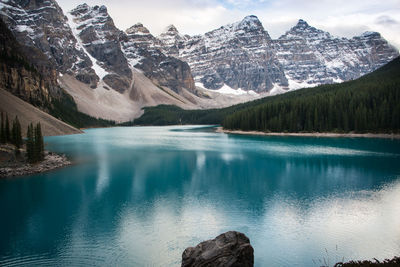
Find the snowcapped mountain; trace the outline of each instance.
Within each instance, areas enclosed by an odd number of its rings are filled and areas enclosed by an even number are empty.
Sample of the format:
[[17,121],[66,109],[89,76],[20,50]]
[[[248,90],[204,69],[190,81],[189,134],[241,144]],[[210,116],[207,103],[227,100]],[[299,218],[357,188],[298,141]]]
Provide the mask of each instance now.
[[274,41],[276,54],[283,67],[291,89],[345,81],[354,79],[372,71],[387,63],[399,55],[397,50],[391,46],[381,37],[379,33],[372,32],[368,32],[350,39],[335,37],[328,33],[313,27],[303,20],[299,20],[297,24],[277,40]]
[[[191,90],[195,89],[189,66],[184,62],[173,57],[166,56],[153,45],[140,46],[141,38],[146,38],[140,30],[135,33],[132,26],[126,33],[116,28],[104,5],[91,7],[86,4],[79,5],[65,15],[58,5],[54,0],[36,1],[2,0],[0,4],[0,13],[1,17],[12,31],[19,42],[31,47],[37,48],[47,56],[47,60],[62,74],[72,74],[77,80],[90,85],[92,89],[97,87],[99,82],[103,81],[109,87],[121,93],[130,89],[132,85],[132,66],[144,72],[146,76],[159,86],[170,86],[176,93],[184,88]],[[156,40],[149,32],[148,37]]]
[[192,70],[196,82],[209,89],[218,89],[229,87],[234,89],[253,90],[257,92],[281,93],[290,90],[330,83],[340,82],[357,78],[378,68],[398,56],[399,52],[377,33],[373,32],[368,32],[350,39],[337,37],[309,25],[303,20],[299,20],[297,24],[277,40],[272,40],[256,16],[247,16],[242,21],[226,25],[202,35],[190,37],[179,34],[175,27],[170,27],[159,37],[164,52],[188,62]]
[[[41,72],[46,66],[45,78],[50,77],[55,89],[60,90],[60,86],[73,96],[79,110],[93,116],[120,121],[127,121],[140,115],[142,107],[163,104],[177,105],[186,108],[202,107],[201,101],[194,100],[195,95],[191,91],[195,89],[193,78],[188,64],[176,58],[167,56],[155,48],[139,46],[140,40],[132,31],[126,33],[116,28],[105,6],[90,6],[83,4],[65,14],[54,0],[0,0],[0,17],[11,31],[27,56],[36,67],[42,65]],[[26,88],[42,88],[38,95],[48,95],[48,88],[39,85],[35,87],[30,86]],[[11,68],[2,78],[0,84],[7,83],[7,78],[13,70]],[[20,84],[24,80],[22,74],[15,78],[13,84]],[[21,89],[9,88],[16,93]],[[29,91],[24,98],[29,98]]]
[[[54,0],[0,0],[0,17],[12,32],[24,53],[33,64],[44,72],[56,93],[59,85],[72,95],[80,110],[93,116],[121,121],[131,119],[140,115],[144,106],[163,104],[172,104],[187,108],[205,108],[226,106],[264,96],[299,88],[344,81],[359,77],[378,68],[399,55],[398,51],[384,40],[379,33],[368,32],[350,39],[337,37],[309,25],[302,20],[278,39],[273,40],[256,16],[247,16],[242,20],[196,36],[183,35],[171,24],[160,36],[153,36],[143,24],[137,23],[123,32],[116,27],[105,6],[80,5],[65,14]],[[15,84],[19,84],[24,80],[20,77]],[[37,92],[41,86],[35,86]]]
[[284,87],[288,85],[282,66],[275,55],[271,38],[265,30],[256,16],[247,16],[242,21],[224,26],[205,34],[191,37],[179,35],[175,27],[170,26],[165,33],[161,34],[159,38],[164,52],[176,56],[189,63],[196,82],[209,89],[219,89],[225,86],[236,89],[252,90],[256,92],[265,92],[270,90],[276,85]]
[[50,64],[59,72],[75,75],[77,79],[93,86],[97,83],[98,78],[92,68],[92,63],[86,53],[79,49],[77,41],[74,37],[65,17],[61,9],[55,1],[48,0],[44,1],[32,1],[2,0],[0,3],[0,16],[14,34],[20,44],[23,44],[25,47],[37,49],[44,54],[47,58],[40,58],[37,55],[42,53],[27,51],[32,60],[37,64]]
[[129,89],[132,79],[132,73],[126,58],[123,53],[119,42],[119,38],[123,33],[115,27],[113,21],[109,15],[105,6],[97,6],[91,7],[86,4],[82,4],[72,10],[68,14],[68,21],[77,41],[77,46],[86,53],[93,63],[93,67],[98,77],[102,80],[109,86],[119,92],[123,92]]
[[123,38],[121,38],[121,43],[123,51],[130,65],[135,68],[140,69],[152,82],[158,86],[165,86],[180,94],[184,88],[194,91],[195,89],[194,82],[189,65],[185,62],[174,57],[165,55],[159,48],[159,40],[153,36],[143,24],[137,23],[126,30]]

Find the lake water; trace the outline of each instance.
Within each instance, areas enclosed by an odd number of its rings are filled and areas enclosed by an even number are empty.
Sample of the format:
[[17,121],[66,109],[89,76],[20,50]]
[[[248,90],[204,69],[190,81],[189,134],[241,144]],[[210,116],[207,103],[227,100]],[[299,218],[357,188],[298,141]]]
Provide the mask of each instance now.
[[249,237],[254,248],[256,266],[319,266],[325,262],[331,266],[337,261],[355,259],[389,258],[400,254],[400,140],[349,138],[269,137],[238,136],[215,133],[209,128],[176,126],[172,127],[136,127],[86,130],[86,134],[45,138],[47,149],[66,154],[75,162],[73,166],[34,176],[0,180],[0,266],[22,265],[59,266],[179,266],[184,249],[229,230],[241,231]]

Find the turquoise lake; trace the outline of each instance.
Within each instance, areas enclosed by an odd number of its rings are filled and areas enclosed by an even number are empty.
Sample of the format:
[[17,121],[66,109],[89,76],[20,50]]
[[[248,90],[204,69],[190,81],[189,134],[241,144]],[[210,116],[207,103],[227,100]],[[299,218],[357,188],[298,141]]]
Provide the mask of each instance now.
[[239,136],[216,133],[210,128],[195,126],[173,126],[169,127],[134,127],[85,130],[85,134],[45,138],[47,150],[66,154],[75,164],[71,166],[42,174],[26,177],[0,179],[0,266],[180,266],[182,252],[185,248],[229,230],[241,231],[249,237],[255,250],[255,266],[319,266],[325,263],[332,267],[336,261],[356,259],[384,259],[400,255],[400,141],[385,139]]

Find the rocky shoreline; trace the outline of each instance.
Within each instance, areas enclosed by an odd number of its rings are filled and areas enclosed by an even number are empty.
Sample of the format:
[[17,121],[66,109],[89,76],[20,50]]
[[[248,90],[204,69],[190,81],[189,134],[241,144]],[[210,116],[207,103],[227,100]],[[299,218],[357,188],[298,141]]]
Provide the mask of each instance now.
[[268,132],[252,131],[232,130],[228,130],[221,128],[223,127],[218,127],[215,132],[233,134],[248,135],[271,136],[286,136],[309,137],[331,137],[335,138],[339,137],[362,138],[375,138],[396,139],[400,139],[400,134],[389,134],[367,133],[363,134],[357,133],[321,133],[317,132],[313,133],[295,133],[273,132]]
[[21,154],[19,156],[15,156],[12,147],[13,146],[3,145],[2,144],[0,154],[0,178],[12,177],[30,175],[44,172],[67,166],[72,164],[65,155],[60,155],[49,151],[45,151],[45,157],[43,161],[38,163],[32,164],[27,163],[24,156],[24,151],[21,151]]

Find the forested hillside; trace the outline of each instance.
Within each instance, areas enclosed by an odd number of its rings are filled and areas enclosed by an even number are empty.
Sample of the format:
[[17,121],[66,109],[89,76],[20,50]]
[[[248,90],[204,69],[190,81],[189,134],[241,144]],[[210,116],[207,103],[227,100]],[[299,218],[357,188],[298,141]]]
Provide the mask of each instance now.
[[339,84],[319,86],[315,88],[305,89],[275,97],[265,98],[263,103],[249,107],[226,117],[223,122],[223,128],[232,129],[280,132],[284,131],[295,132],[399,132],[400,128],[400,59],[398,58],[374,72],[359,79]]
[[161,125],[184,124],[222,124],[225,129],[233,129],[282,132],[348,132],[352,131],[359,132],[400,132],[400,58],[397,58],[390,63],[375,71],[356,80],[339,84],[327,85],[303,89],[234,106],[222,109],[204,110],[185,110],[172,106],[162,106],[146,108],[143,116],[125,125]]

